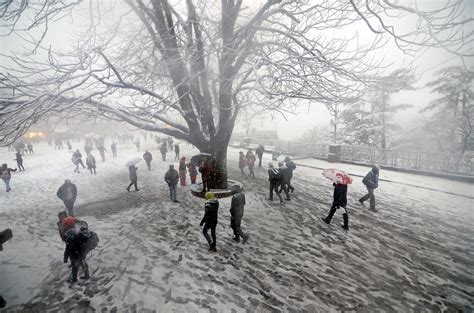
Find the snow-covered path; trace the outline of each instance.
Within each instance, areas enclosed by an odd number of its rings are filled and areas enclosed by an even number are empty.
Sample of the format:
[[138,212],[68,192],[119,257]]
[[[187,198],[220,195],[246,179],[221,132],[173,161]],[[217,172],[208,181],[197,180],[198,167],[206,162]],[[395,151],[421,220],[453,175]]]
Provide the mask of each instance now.
[[[0,229],[11,227],[15,237],[4,245],[4,251],[0,252],[0,292],[9,302],[8,310],[80,310],[160,312],[233,311],[265,311],[316,312],[349,310],[362,311],[439,311],[449,308],[468,312],[474,305],[474,279],[471,272],[474,267],[474,215],[471,199],[394,183],[382,183],[376,193],[378,213],[372,213],[356,201],[365,191],[358,178],[349,189],[350,232],[346,233],[339,226],[342,218],[338,211],[330,227],[319,220],[326,214],[332,199],[332,185],[315,169],[298,166],[294,181],[296,189],[291,201],[281,205],[264,201],[267,194],[266,170],[256,169],[257,178],[244,180],[247,202],[243,228],[251,237],[247,245],[233,243],[229,223],[229,199],[221,200],[217,254],[209,254],[199,224],[203,210],[203,200],[191,196],[188,187],[179,189],[180,205],[169,202],[163,176],[168,164],[159,160],[159,152],[149,143],[154,157],[151,173],[146,170],[143,161],[139,167],[139,192],[127,192],[128,172],[124,164],[130,158],[143,155],[132,146],[119,147],[119,158],[111,159],[108,153],[106,163],[98,161],[97,175],[91,175],[86,169],[75,175],[68,151],[55,151],[45,145],[36,147],[37,155],[25,157],[26,173],[14,174],[11,194],[0,188]],[[56,197],[56,190],[66,178],[71,178],[79,190],[76,215],[86,220],[102,241],[89,260],[92,278],[85,284],[69,289],[66,283],[68,268],[62,261],[62,246],[55,226],[57,211],[63,205]],[[238,178],[237,149],[229,148],[230,177]],[[432,178],[418,177],[412,181],[406,183],[434,185]],[[15,158],[6,149],[0,148],[0,161]],[[459,183],[463,191],[472,191],[472,185]],[[196,152],[182,146],[187,157]]]

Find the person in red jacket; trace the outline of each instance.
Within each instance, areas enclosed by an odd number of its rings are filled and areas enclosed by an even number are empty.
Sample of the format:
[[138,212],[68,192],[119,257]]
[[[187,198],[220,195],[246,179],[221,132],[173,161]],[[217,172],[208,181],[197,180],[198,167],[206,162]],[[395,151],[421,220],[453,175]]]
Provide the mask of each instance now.
[[196,183],[197,170],[195,164],[192,162],[191,162],[187,165],[188,167],[188,171],[191,179],[191,183],[194,184]]
[[186,184],[186,161],[185,157],[183,157],[180,159],[178,171],[179,173],[180,182],[181,186],[185,186]]

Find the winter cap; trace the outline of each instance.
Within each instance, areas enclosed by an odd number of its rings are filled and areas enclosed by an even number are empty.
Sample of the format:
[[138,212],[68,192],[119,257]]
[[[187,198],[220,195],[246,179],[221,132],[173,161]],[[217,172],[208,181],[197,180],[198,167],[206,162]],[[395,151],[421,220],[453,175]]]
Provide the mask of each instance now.
[[279,163],[278,161],[278,166],[283,166],[284,164],[281,160]]
[[170,170],[172,168],[174,168],[174,166],[175,165],[171,164],[169,166]]
[[284,160],[285,162],[290,161],[290,160],[289,156],[286,156]]
[[272,162],[269,162],[268,165],[269,168],[273,168],[274,166]]
[[76,218],[72,216],[69,216],[64,219],[62,223],[64,227],[66,227],[70,228],[74,226],[76,222]]
[[205,195],[205,199],[208,200],[215,200],[216,198],[215,199],[215,194],[212,192],[207,192]]
[[65,184],[70,184],[71,182],[71,180],[67,179],[65,180]]
[[231,188],[232,195],[233,194],[240,192],[241,189],[240,186],[236,185],[233,185]]
[[65,209],[63,209],[59,211],[58,214],[58,218],[60,218],[62,216],[66,216],[67,218],[67,213]]
[[380,166],[378,165],[373,165],[372,169],[374,172],[378,172],[380,170]]

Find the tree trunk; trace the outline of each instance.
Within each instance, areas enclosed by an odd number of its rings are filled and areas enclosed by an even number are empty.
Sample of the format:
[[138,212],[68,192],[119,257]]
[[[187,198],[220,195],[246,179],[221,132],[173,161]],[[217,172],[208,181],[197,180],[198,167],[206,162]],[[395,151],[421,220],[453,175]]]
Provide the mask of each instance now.
[[213,169],[210,182],[210,187],[217,189],[224,189],[228,188],[227,162],[227,145],[213,148],[212,155],[214,159],[213,165]]

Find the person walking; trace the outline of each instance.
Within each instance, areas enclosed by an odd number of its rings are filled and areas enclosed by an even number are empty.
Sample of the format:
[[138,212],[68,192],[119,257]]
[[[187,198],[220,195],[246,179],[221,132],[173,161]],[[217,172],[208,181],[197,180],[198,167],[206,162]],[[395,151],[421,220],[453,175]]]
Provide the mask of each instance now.
[[137,172],[138,168],[134,165],[130,165],[132,166],[129,166],[129,177],[131,182],[127,188],[126,188],[130,193],[130,188],[133,184],[135,188],[135,191],[139,191],[138,187],[137,186],[137,179],[138,181]]
[[243,240],[242,243],[245,244],[250,236],[244,234],[241,228],[241,222],[244,212],[244,207],[246,203],[245,200],[245,194],[241,192],[240,187],[236,186],[232,186],[232,193],[233,195],[231,201],[230,213],[231,215],[231,227],[233,230],[234,236],[233,240],[239,243],[241,236]]
[[165,181],[168,185],[170,193],[170,198],[173,202],[178,203],[180,203],[179,202],[176,195],[177,191],[177,186],[179,178],[179,176],[178,172],[174,169],[174,165],[170,164],[172,165],[169,165],[169,169],[165,174]]
[[173,148],[173,141],[172,137],[168,137],[167,141],[169,146],[169,149],[172,150]]
[[29,154],[34,154],[33,146],[30,142],[29,144],[28,142],[27,147]]
[[115,141],[111,144],[111,146],[110,147],[113,154],[113,157],[116,158],[117,156],[117,150],[116,145],[117,145]]
[[99,151],[101,158],[102,162],[105,162],[105,152],[107,152],[107,151],[104,145],[102,144],[97,147],[97,148]]
[[241,177],[246,178],[247,176],[244,171],[245,166],[246,168],[247,162],[244,154],[241,150],[239,153],[239,168],[241,172]]
[[19,172],[25,171],[25,169],[23,165],[23,160],[22,156],[20,152],[17,152],[16,154],[16,158],[18,169],[21,171]]
[[168,150],[167,147],[167,145],[166,141],[162,141],[164,142],[162,143],[160,148],[160,152],[162,156],[163,161],[166,161],[166,154]]
[[[79,174],[79,163],[84,169],[85,167],[85,166],[82,160],[82,155],[79,150],[78,148],[73,154],[73,164],[74,162],[76,165],[77,171]],[[86,153],[89,153],[92,151],[89,148],[89,152]],[[75,159],[76,161],[75,163],[74,161]]]
[[150,152],[146,150],[144,154],[143,153],[143,158],[145,161],[147,165],[148,171],[152,170],[151,169],[151,162],[153,159],[153,157],[151,153]]
[[182,157],[179,163],[179,167],[178,169],[179,173],[179,177],[181,186],[185,186],[186,184],[186,161],[185,157]]
[[57,192],[57,197],[61,199],[63,201],[66,208],[69,216],[74,216],[73,208],[77,197],[77,189],[76,185],[72,183],[69,179],[66,179],[63,185],[59,187],[58,191]]
[[91,154],[93,153],[89,153],[87,156],[86,161],[87,168],[90,170],[91,174],[96,174],[96,162],[95,157]]
[[[201,228],[204,224],[202,231],[205,238],[209,245],[208,251],[217,252],[216,245],[216,228],[218,221],[218,214],[219,204],[213,192],[207,192],[205,195],[205,199],[207,200],[205,204],[205,211],[204,216],[200,223]],[[211,236],[210,238],[208,232],[209,228],[211,231]]]
[[255,178],[255,175],[253,171],[254,166],[256,159],[256,158],[252,151],[250,150],[249,149],[246,155],[247,163],[247,165],[249,169],[249,176]]
[[68,151],[71,152],[72,152],[72,146],[69,140],[67,140],[66,144],[67,142]]
[[366,187],[368,191],[366,195],[359,199],[359,201],[362,205],[366,200],[370,199],[370,210],[374,212],[378,212],[377,211],[375,207],[375,200],[374,191],[377,187],[378,189],[379,172],[380,168],[378,165],[374,165],[371,170],[363,179],[363,183]]
[[0,173],[1,177],[5,184],[6,188],[6,192],[10,192],[11,190],[10,184],[11,178],[11,172],[16,172],[17,170],[16,168],[14,169],[9,168],[7,164],[2,164],[2,166],[0,170]]
[[137,147],[137,152],[140,152],[140,140],[137,140],[135,143],[136,149]]
[[292,193],[293,193],[295,188],[291,185],[291,180],[293,176],[293,172],[296,168],[296,166],[294,162],[287,156],[286,156],[284,160],[285,164],[288,169],[288,187],[291,192]]
[[83,234],[80,228],[78,221],[75,226],[66,231],[65,236],[65,240],[66,246],[64,254],[64,263],[68,263],[68,258],[71,262],[71,272],[68,280],[70,289],[77,281],[77,279],[79,268],[82,268],[84,275],[79,278],[85,280],[90,278],[89,273],[89,269],[88,265],[86,261],[86,253],[87,255],[86,246],[87,239]]
[[286,196],[285,200],[290,201],[290,197],[289,195],[288,188],[289,174],[288,169],[283,162],[278,162],[280,177],[280,193],[282,190],[284,191]]
[[175,160],[179,160],[180,156],[180,148],[178,143],[177,142],[174,146],[175,156]]
[[259,162],[258,166],[261,167],[262,167],[262,161],[264,150],[263,144],[262,146],[260,143],[256,149],[256,154],[259,160]]
[[189,162],[187,166],[191,181],[191,184],[195,184],[196,182],[196,178],[198,173],[196,167],[196,166],[193,162]]
[[333,202],[327,217],[322,219],[325,223],[330,224],[331,220],[337,209],[342,208],[343,210],[343,220],[344,224],[342,226],[345,230],[349,230],[348,224],[349,220],[348,213],[346,208],[347,204],[347,185],[333,183],[334,189],[333,198]]
[[205,192],[210,191],[209,184],[210,177],[212,173],[212,166],[211,161],[207,158],[202,161],[200,168],[199,166],[199,171],[201,174],[203,189],[202,188],[202,193],[207,193]]
[[[84,151],[86,154],[86,155],[92,151],[92,143],[86,143],[84,147]],[[79,151],[78,149],[77,151]]]
[[274,167],[273,163],[269,162],[271,163],[268,163],[268,173],[270,185],[270,191],[268,200],[273,202],[273,192],[275,192],[278,197],[280,201],[280,203],[283,203],[283,200],[281,196],[281,192],[279,191],[280,181],[280,174],[278,169]]

